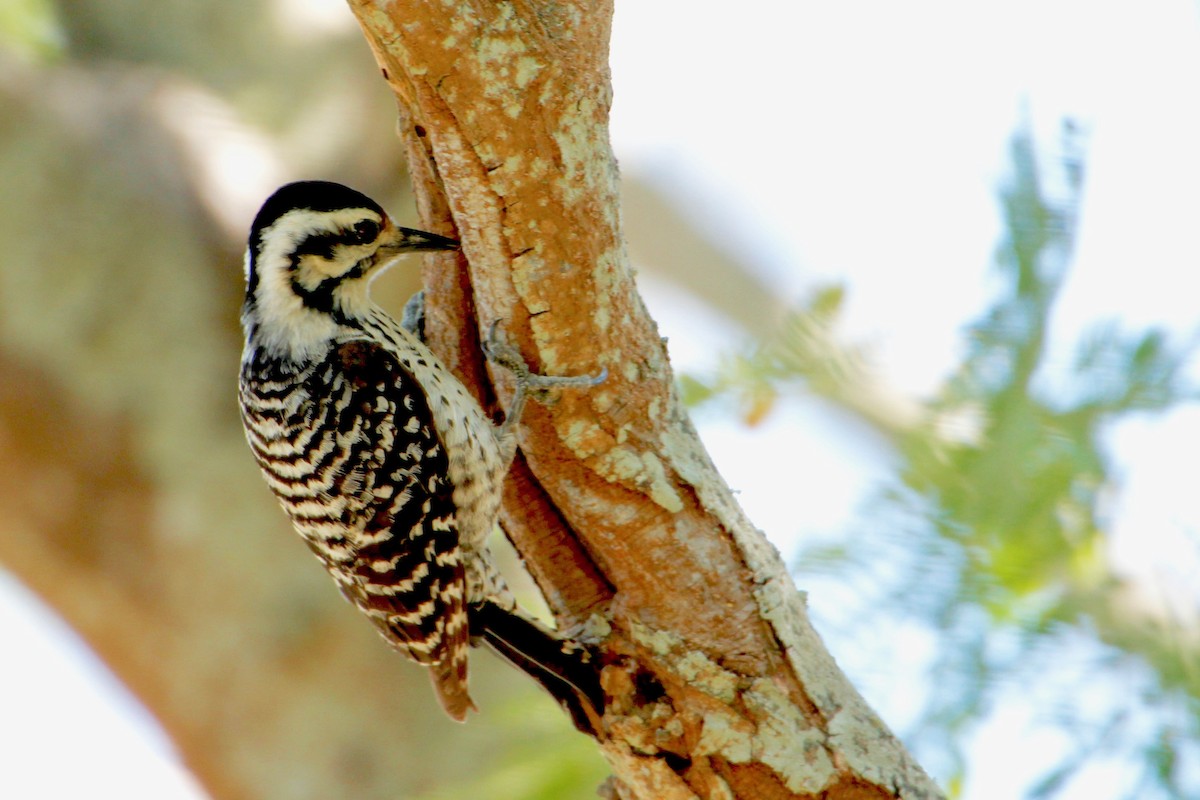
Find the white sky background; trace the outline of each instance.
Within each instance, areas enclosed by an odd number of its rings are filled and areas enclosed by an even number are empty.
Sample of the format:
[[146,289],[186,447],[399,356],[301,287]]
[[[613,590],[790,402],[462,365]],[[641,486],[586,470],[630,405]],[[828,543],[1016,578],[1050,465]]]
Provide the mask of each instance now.
[[[1183,0],[1099,3],[1085,0],[1010,0],[970,3],[928,0],[785,4],[774,0],[741,0],[739,4],[619,0],[613,35],[614,145],[625,172],[651,176],[707,227],[730,240],[785,295],[799,297],[816,282],[843,281],[848,287],[846,338],[875,344],[875,363],[893,386],[913,394],[929,393],[961,353],[961,326],[984,308],[994,284],[987,270],[1000,230],[996,192],[1008,168],[1008,139],[1024,113],[1049,143],[1061,117],[1071,116],[1089,132],[1083,219],[1076,259],[1056,313],[1052,350],[1065,364],[1078,334],[1089,322],[1119,317],[1129,329],[1160,324],[1184,338],[1197,330],[1200,196],[1200,28],[1196,3]],[[58,799],[72,795],[178,799],[200,797],[190,779],[172,766],[169,746],[69,635],[35,614],[19,591],[0,579],[0,630],[6,660],[0,698],[0,797]],[[857,502],[887,473],[887,451],[817,408],[799,402],[786,404],[756,431],[706,413],[697,421],[719,467],[757,525],[788,555],[805,533],[835,531],[853,519]],[[1194,407],[1120,426],[1111,439],[1125,484],[1116,506],[1114,553],[1137,576],[1200,586],[1196,533],[1200,528],[1200,493],[1194,492],[1200,413]],[[967,798],[1015,797],[1065,744],[1051,729],[1029,727],[1030,709],[1017,704],[986,725],[977,738]],[[644,291],[680,370],[703,370],[736,341],[737,332],[696,304],[648,280]],[[862,688],[887,718],[899,724],[911,710],[898,679],[874,673]],[[1074,797],[1115,797],[1130,773],[1118,762],[1088,773]],[[49,710],[71,709],[70,717],[47,719]]]

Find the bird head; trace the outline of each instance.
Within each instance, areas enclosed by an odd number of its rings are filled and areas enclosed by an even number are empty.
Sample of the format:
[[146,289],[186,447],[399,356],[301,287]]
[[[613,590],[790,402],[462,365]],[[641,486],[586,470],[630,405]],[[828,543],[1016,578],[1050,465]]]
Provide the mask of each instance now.
[[375,200],[340,184],[321,181],[304,181],[283,185],[264,203],[251,226],[245,264],[247,289],[242,318],[249,337],[253,332],[284,349],[307,349],[313,342],[330,337],[338,325],[369,312],[368,284],[399,255],[408,252],[458,249],[458,242],[443,236],[397,226]]

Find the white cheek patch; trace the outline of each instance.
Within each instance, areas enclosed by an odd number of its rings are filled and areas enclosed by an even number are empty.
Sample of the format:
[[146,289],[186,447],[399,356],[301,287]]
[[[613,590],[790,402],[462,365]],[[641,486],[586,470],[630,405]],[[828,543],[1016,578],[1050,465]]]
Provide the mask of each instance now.
[[297,360],[316,357],[323,353],[338,327],[330,316],[306,307],[291,285],[291,276],[286,263],[266,265],[259,263],[261,272],[255,296],[255,314],[260,325],[257,333],[261,346],[274,355],[290,357]]
[[311,290],[327,279],[340,277],[355,269],[362,260],[368,258],[375,249],[373,243],[357,245],[343,241],[346,234],[355,224],[364,219],[373,219],[382,225],[384,220],[376,213],[368,209],[344,209],[328,212],[316,212],[299,208],[286,214],[270,227],[264,236],[264,240],[285,242],[288,253],[299,253],[294,259],[293,278],[306,289]]
[[300,209],[289,211],[264,230],[260,238],[263,247],[255,260],[255,312],[262,324],[258,331],[259,341],[270,351],[300,359],[323,352],[337,332],[338,324],[325,309],[312,307],[312,296],[307,306],[303,294],[323,295],[345,311],[348,306],[368,308],[365,281],[352,281],[336,288],[336,299],[322,292],[322,285],[351,273],[374,251],[374,244],[353,245],[338,240],[360,220],[369,217],[384,222],[374,210],[360,208],[322,212]]
[[297,265],[292,272],[292,278],[307,290],[313,290],[323,282],[332,278],[337,278],[356,269],[358,259],[368,257],[368,248],[339,245],[334,248],[334,260],[329,260],[319,255],[309,254],[301,256]]

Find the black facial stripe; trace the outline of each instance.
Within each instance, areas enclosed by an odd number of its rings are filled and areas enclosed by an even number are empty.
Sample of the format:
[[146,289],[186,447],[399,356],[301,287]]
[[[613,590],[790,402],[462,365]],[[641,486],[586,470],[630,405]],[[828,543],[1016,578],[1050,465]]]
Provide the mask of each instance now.
[[336,245],[351,244],[355,234],[351,231],[339,231],[314,234],[308,236],[297,244],[290,257],[289,271],[292,275],[291,283],[293,290],[302,300],[306,306],[325,313],[334,313],[333,292],[342,281],[351,280],[362,277],[366,270],[366,261],[361,261],[352,268],[341,275],[329,277],[322,281],[313,289],[308,289],[299,282],[297,275],[303,257],[310,255],[332,261]]
[[[254,259],[260,254],[264,231],[291,211],[303,209],[318,212],[336,211],[342,209],[363,209],[374,211],[381,219],[387,216],[380,205],[369,197],[341,184],[323,181],[299,181],[282,186],[266,200],[259,210],[251,226],[248,245]],[[252,259],[250,275],[252,281],[256,278]]]
[[296,276],[300,254],[298,251],[292,258],[291,263],[292,278],[291,283],[292,290],[300,297],[305,306],[324,313],[330,314],[341,320],[341,314],[335,307],[333,296],[336,289],[343,281],[356,279],[361,277],[365,274],[367,265],[365,260],[359,262],[351,269],[339,276],[335,276],[324,279],[314,289],[309,289],[302,285]]
[[[297,244],[290,257],[290,270],[294,275],[299,267],[302,256],[310,255],[329,260],[333,259],[335,247],[339,245],[348,245],[361,244],[354,230],[344,231],[315,233],[306,237]],[[258,251],[252,254],[247,286],[247,297],[252,297],[258,284],[258,275],[256,265]],[[362,265],[357,266],[339,278],[333,278],[334,283],[347,278],[360,277],[363,273]],[[304,297],[304,290],[293,281],[293,285],[300,296]]]
[[293,271],[297,268],[301,255],[314,255],[328,260],[332,260],[335,246],[339,244],[348,244],[348,239],[347,235],[340,233],[327,233],[313,234],[308,236],[298,243],[292,254],[291,262]]
[[294,276],[291,282],[292,289],[301,299],[305,306],[324,313],[332,313],[334,308],[333,299],[333,293],[340,281],[337,277],[327,279],[318,284],[315,288],[309,289],[303,286]]

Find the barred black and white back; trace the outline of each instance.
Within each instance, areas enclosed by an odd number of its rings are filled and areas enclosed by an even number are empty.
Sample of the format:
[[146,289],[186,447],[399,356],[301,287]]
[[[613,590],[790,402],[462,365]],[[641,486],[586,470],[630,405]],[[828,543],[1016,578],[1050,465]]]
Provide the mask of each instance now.
[[358,192],[330,182],[302,182],[283,186],[263,206],[253,224],[246,259],[247,292],[242,316],[246,337],[239,392],[246,435],[265,477],[299,532],[351,602],[372,619],[388,643],[430,669],[441,703],[452,717],[462,720],[472,705],[467,689],[468,608],[488,602],[511,609],[513,600],[492,565],[485,541],[495,522],[502,483],[513,449],[462,386],[420,340],[369,301],[368,282],[398,254],[408,251],[454,249],[453,240],[395,226],[378,204]]

